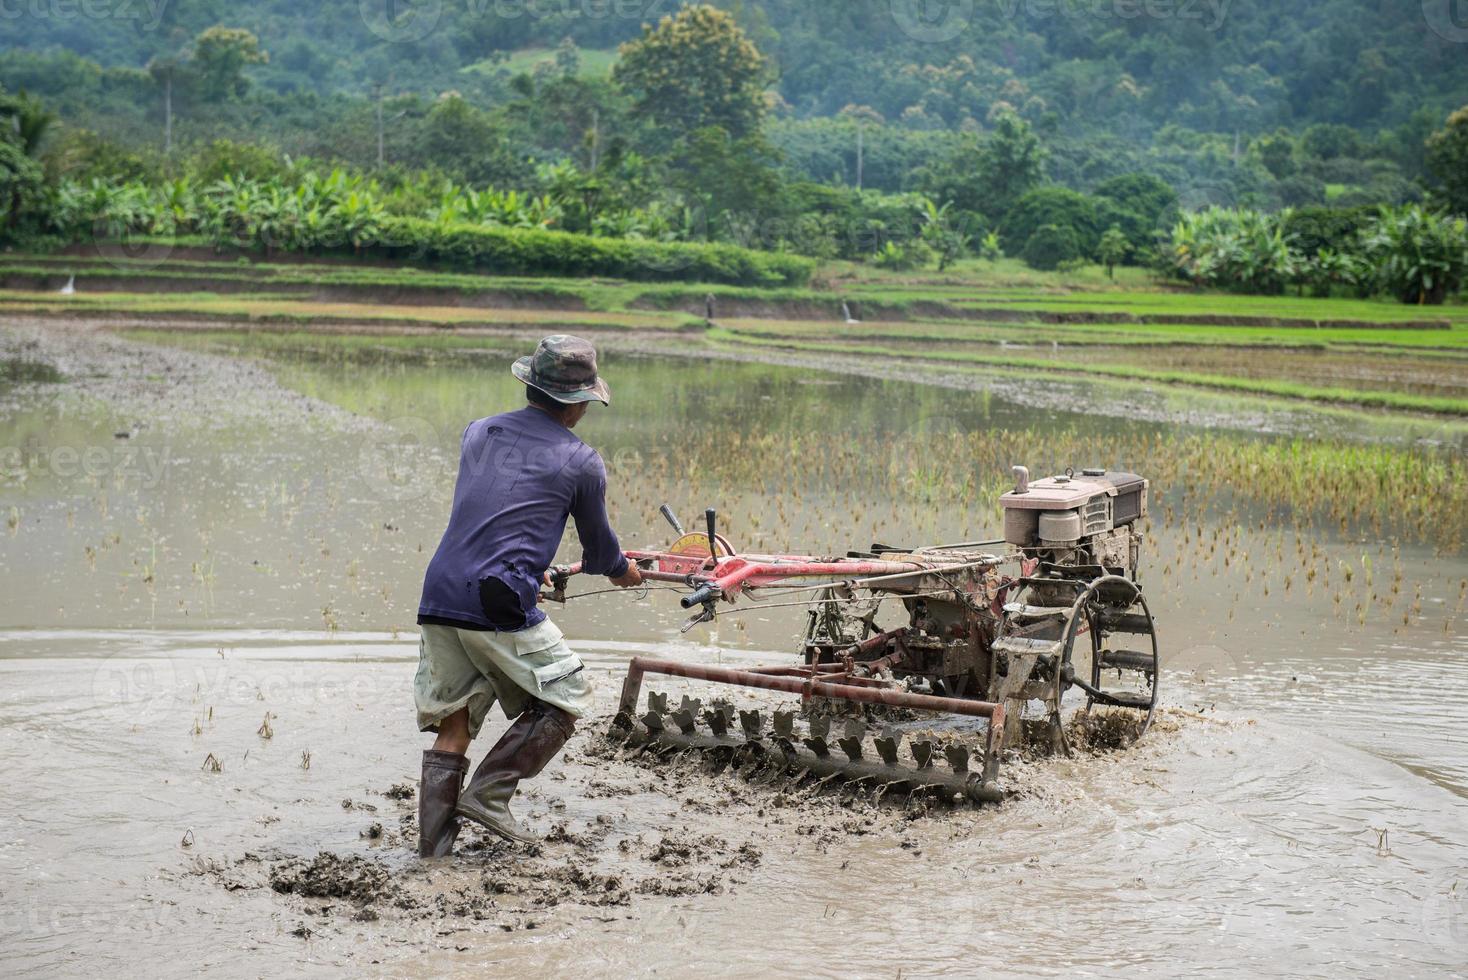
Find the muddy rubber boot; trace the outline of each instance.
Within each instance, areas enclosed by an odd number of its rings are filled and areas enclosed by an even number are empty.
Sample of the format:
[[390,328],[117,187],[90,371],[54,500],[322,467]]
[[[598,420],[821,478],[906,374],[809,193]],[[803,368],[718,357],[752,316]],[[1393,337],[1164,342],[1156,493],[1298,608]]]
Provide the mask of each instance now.
[[518,824],[507,806],[520,780],[535,777],[561,749],[574,730],[574,717],[560,709],[537,700],[532,702],[494,746],[478,767],[459,799],[457,813],[514,842],[534,843],[539,837]]
[[466,755],[429,749],[423,752],[418,818],[420,832],[419,851],[420,857],[442,857],[450,853],[460,828],[460,822],[456,813],[456,806],[468,767]]

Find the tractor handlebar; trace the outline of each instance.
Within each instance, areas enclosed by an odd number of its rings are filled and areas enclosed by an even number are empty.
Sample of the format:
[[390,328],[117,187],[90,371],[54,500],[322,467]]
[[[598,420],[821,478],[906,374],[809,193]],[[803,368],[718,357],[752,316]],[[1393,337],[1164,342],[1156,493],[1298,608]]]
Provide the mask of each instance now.
[[722,591],[715,583],[705,583],[690,594],[680,599],[680,605],[686,609],[712,601],[722,595]]

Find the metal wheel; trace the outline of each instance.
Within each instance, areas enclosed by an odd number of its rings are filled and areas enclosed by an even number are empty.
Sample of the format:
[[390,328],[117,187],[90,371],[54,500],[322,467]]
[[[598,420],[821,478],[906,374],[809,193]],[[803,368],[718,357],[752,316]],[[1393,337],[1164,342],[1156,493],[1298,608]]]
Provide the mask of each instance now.
[[1057,579],[1048,581],[1027,580],[1004,609],[1005,615],[991,650],[1008,658],[1008,674],[990,687],[990,700],[1003,700],[1010,708],[1006,738],[1012,743],[1022,735],[1022,713],[1025,704],[1033,700],[1043,701],[1051,751],[1070,754],[1060,715],[1062,697],[1069,685],[1071,651],[1085,608],[1086,582],[1075,579]]
[[[1159,695],[1160,656],[1154,621],[1140,588],[1134,581],[1121,576],[1104,576],[1093,581],[1077,602],[1066,640],[1059,680],[1061,697],[1070,686],[1079,687],[1087,695],[1087,709],[1099,705],[1123,708],[1145,713],[1137,735],[1144,734],[1154,719]],[[1073,659],[1074,646],[1082,617],[1087,624],[1090,642],[1089,678],[1084,680]],[[1112,642],[1112,637],[1126,637],[1126,648]],[[1114,686],[1103,686],[1110,680]]]

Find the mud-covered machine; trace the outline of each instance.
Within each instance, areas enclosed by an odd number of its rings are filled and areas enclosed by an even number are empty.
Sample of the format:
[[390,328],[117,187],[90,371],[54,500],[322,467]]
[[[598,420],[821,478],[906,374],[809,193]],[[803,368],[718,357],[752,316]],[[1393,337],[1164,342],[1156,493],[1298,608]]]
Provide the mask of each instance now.
[[[1141,519],[1146,516],[1148,481],[1134,474],[1092,468],[1030,482],[1026,468],[1015,466],[1015,487],[1001,496],[1004,539],[909,549],[877,545],[839,557],[738,553],[720,533],[711,509],[703,530],[687,533],[666,505],[661,509],[679,537],[664,551],[628,551],[648,580],[679,583],[691,589],[681,604],[694,612],[684,631],[716,617],[718,603],[757,598],[761,590],[803,593],[809,600],[799,663],[739,668],[634,657],[629,665],[612,734],[637,749],[671,753],[696,750],[748,772],[767,772],[800,782],[842,781],[883,793],[926,793],[952,800],[993,801],[1002,797],[998,774],[1003,747],[1022,742],[1068,753],[1062,706],[1067,697],[1130,713],[1135,737],[1150,725],[1157,707],[1159,654],[1154,622],[1137,579]],[[702,700],[650,692],[641,703],[641,689],[649,674],[799,696],[789,710],[735,706],[731,698]],[[578,566],[552,569],[549,599],[564,600],[567,581]],[[983,729],[938,719],[919,711],[987,719]]]

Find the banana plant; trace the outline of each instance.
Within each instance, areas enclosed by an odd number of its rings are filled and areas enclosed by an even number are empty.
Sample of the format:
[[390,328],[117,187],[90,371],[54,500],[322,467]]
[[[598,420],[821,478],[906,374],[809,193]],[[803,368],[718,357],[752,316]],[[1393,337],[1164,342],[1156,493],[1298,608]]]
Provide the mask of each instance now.
[[599,213],[593,220],[591,227],[592,234],[603,237],[639,240],[651,237],[652,226],[648,220],[646,213],[630,210]]
[[352,190],[332,209],[331,215],[335,228],[340,232],[343,239],[351,243],[356,254],[360,254],[369,242],[379,239],[383,221],[386,215],[382,206],[370,197],[356,190]]
[[1378,285],[1384,291],[1396,296],[1401,302],[1422,305],[1443,303],[1448,295],[1460,289],[1468,272],[1468,224],[1464,218],[1439,215],[1416,204],[1397,208],[1383,208],[1362,237],[1367,258],[1375,268]]
[[325,172],[292,162],[281,175],[260,181],[235,173],[201,186],[185,178],[154,184],[62,181],[48,195],[48,222],[56,231],[73,236],[87,233],[114,236],[143,231],[159,235],[205,233],[221,246],[305,251],[350,245],[359,253],[378,236],[388,216],[422,217],[444,228],[460,224],[523,229],[575,227],[599,236],[663,240],[708,238],[707,230],[698,211],[677,212],[671,204],[654,199],[647,207],[632,206],[625,197],[603,194],[607,187],[631,187],[650,179],[642,159],[627,153],[606,173],[585,173],[568,164],[553,166],[542,174],[549,191],[539,194],[516,188],[471,188],[431,173],[410,174],[386,189],[379,181],[338,167]]
[[190,180],[186,176],[162,183],[155,191],[154,198],[156,221],[155,234],[166,234],[187,233],[197,230],[199,215],[198,203]]
[[979,252],[981,258],[990,262],[997,262],[1003,255],[1001,240],[999,234],[995,231],[989,231],[980,239]]
[[955,227],[952,219],[953,209],[952,202],[946,202],[940,206],[930,199],[923,198],[921,202],[922,212],[920,237],[939,257],[938,271],[942,272],[968,249],[970,238]]
[[1283,231],[1288,214],[1270,215],[1251,210],[1211,207],[1203,211],[1183,214],[1174,225],[1168,247],[1171,265],[1179,275],[1199,286],[1212,286],[1252,293],[1278,293],[1299,275],[1301,259],[1290,237]]

